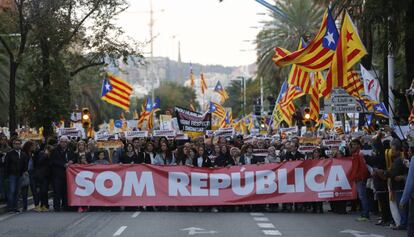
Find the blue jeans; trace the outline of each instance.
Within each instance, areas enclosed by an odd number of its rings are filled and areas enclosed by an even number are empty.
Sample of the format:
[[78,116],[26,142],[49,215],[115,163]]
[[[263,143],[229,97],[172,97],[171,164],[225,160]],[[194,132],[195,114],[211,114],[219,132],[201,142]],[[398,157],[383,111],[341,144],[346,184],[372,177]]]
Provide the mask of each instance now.
[[20,185],[19,184],[20,177],[11,175],[12,176],[8,176],[8,204],[7,202],[8,210],[10,211],[17,210],[18,204],[18,193]]
[[357,184],[357,190],[358,196],[360,200],[361,204],[361,216],[364,217],[369,218],[369,203],[366,191],[366,180],[362,181],[359,181],[355,184]]
[[[407,226],[407,222],[408,216],[407,209],[402,210],[401,208],[398,208],[401,219],[400,222],[400,226],[406,227]],[[395,191],[395,196],[397,205],[399,205],[401,198],[402,198],[403,190],[399,191]]]

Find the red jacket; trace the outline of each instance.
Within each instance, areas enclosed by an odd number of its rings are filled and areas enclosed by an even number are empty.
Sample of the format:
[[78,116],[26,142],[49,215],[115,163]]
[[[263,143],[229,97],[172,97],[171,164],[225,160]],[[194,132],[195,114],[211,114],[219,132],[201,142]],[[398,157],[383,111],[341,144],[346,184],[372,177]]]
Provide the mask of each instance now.
[[362,155],[358,153],[352,155],[352,166],[351,179],[354,181],[362,181],[368,179],[370,175],[366,164],[364,159]]

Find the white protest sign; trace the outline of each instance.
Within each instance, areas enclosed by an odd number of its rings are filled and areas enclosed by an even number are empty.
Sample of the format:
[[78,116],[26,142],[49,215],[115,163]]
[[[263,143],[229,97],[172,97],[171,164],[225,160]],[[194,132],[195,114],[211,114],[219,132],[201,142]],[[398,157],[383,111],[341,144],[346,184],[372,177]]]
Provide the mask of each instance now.
[[153,136],[156,137],[163,137],[174,138],[176,135],[176,131],[174,130],[154,130],[153,132]]
[[125,134],[125,136],[127,139],[131,139],[136,137],[140,138],[144,138],[148,137],[148,131],[126,131]]

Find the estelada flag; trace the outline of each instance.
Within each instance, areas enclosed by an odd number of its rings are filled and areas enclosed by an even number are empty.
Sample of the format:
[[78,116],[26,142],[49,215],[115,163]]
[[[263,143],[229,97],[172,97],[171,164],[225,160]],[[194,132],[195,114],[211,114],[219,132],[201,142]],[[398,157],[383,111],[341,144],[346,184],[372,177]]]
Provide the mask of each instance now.
[[330,10],[326,10],[324,14],[322,23],[318,33],[312,41],[305,47],[293,52],[289,52],[288,50],[278,47],[275,50],[275,55],[272,60],[279,66],[284,66],[292,64],[299,66],[304,70],[310,72],[321,71],[329,68],[330,65],[337,46],[337,43],[339,36],[334,20],[331,14]]
[[343,87],[348,84],[348,79],[347,74],[354,64],[367,54],[367,52],[359,36],[356,28],[347,12],[345,12],[339,40],[332,62],[332,64],[326,78],[327,84],[326,90],[322,93],[325,96],[329,95],[333,88],[338,87]]
[[130,84],[118,77],[110,73],[108,73],[106,78],[104,79],[102,87],[101,99],[107,102],[123,109],[126,111],[129,111],[130,101],[130,95],[132,94],[133,88]]

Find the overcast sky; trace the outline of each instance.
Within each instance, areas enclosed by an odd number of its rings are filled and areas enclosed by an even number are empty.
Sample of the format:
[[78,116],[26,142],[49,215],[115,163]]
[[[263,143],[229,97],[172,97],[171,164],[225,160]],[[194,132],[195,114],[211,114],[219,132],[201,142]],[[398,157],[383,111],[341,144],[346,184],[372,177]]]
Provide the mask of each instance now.
[[[246,65],[255,62],[256,58],[255,46],[247,40],[253,41],[259,29],[253,27],[260,26],[259,21],[266,18],[258,13],[267,12],[265,8],[253,0],[225,0],[221,3],[217,0],[152,0],[155,13],[154,35],[157,35],[154,44],[154,56],[165,56],[177,60],[178,42],[181,41],[181,49],[182,61],[206,64],[219,64],[230,66]],[[128,35],[139,41],[149,41],[149,18],[150,0],[130,0],[130,8],[120,16],[118,21]],[[145,52],[150,52],[148,47]]]

